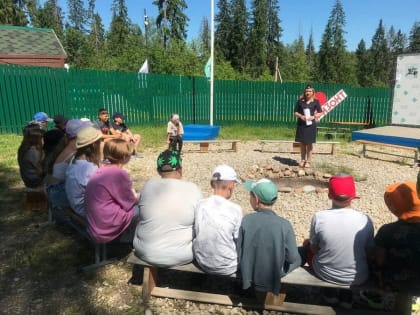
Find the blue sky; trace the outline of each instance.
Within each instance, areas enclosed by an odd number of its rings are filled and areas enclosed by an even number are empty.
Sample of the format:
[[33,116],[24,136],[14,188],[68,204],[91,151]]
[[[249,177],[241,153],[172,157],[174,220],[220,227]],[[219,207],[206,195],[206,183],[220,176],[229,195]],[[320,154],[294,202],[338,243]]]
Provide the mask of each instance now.
[[[363,37],[368,48],[371,44],[371,40],[379,24],[381,18],[387,31],[392,24],[396,30],[400,30],[408,36],[415,21],[420,21],[420,0],[341,0],[346,16],[346,24],[345,28],[347,45],[348,50],[354,51]],[[281,39],[283,43],[290,44],[302,34],[306,46],[311,30],[312,30],[316,49],[318,50],[320,41],[335,0],[279,0],[280,9],[279,14],[283,31]],[[186,14],[190,19],[188,29],[188,40],[198,36],[201,21],[204,16],[210,19],[210,0],[186,0],[188,7]],[[143,29],[143,13],[145,8],[149,17],[157,17],[157,7],[152,4],[152,0],[126,0],[129,18]],[[96,0],[96,9],[102,17],[104,25],[108,28],[111,18],[111,0]],[[60,5],[65,12],[67,9],[66,0],[59,0]],[[216,13],[218,0],[214,0]],[[249,8],[249,0],[247,2]]]

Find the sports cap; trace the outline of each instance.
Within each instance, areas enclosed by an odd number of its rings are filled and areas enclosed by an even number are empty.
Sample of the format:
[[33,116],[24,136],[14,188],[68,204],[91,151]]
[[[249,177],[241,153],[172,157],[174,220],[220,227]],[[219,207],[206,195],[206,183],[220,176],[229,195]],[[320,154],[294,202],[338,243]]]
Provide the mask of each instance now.
[[345,174],[338,174],[331,177],[329,181],[329,198],[333,200],[338,202],[345,203],[357,198],[355,185],[354,179],[351,175]]
[[214,169],[212,174],[211,181],[234,181],[237,183],[241,183],[241,182],[240,178],[239,180],[237,174],[233,168],[225,164],[221,164]]
[[267,205],[271,205],[274,204],[277,199],[278,195],[278,188],[271,180],[264,178],[257,181],[249,180],[248,180],[244,183],[244,187],[249,191],[255,194],[261,202]]
[[50,122],[54,120],[50,118],[49,118],[47,114],[44,112],[36,112],[38,113],[34,114],[33,119],[36,121],[43,122],[45,121]]
[[169,149],[160,153],[157,159],[157,170],[160,172],[169,172],[177,170],[182,167],[182,159],[178,150],[169,150]]

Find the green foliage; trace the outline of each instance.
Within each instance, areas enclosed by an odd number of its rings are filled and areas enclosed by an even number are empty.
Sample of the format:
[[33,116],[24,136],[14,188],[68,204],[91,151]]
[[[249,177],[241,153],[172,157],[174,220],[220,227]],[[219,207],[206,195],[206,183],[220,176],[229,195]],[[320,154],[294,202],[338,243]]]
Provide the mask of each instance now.
[[411,29],[409,37],[409,41],[408,52],[415,53],[420,53],[420,21],[416,21],[413,25],[412,29]]
[[335,82],[348,83],[348,75],[349,61],[346,54],[346,43],[344,38],[345,14],[343,7],[340,0],[336,0],[327,23],[322,39],[319,55],[319,77],[320,81],[330,83]]
[[[281,8],[278,0],[217,0],[217,7],[215,38],[215,77],[219,79],[272,80],[277,68],[277,61],[283,81],[316,82],[335,83],[377,87],[390,86],[394,75],[397,54],[420,52],[420,22],[415,22],[411,30],[407,47],[407,36],[399,30],[395,30],[392,26],[388,31],[383,27],[381,20],[369,47],[364,43],[358,47],[355,53],[347,51],[345,37],[345,11],[340,0],[335,1],[325,28],[318,53],[314,45],[312,31],[306,47],[301,36],[286,47],[281,41],[282,30],[279,14]],[[68,62],[72,68],[88,68],[102,70],[116,70],[137,71],[147,57],[150,71],[154,73],[203,76],[203,68],[210,53],[210,36],[209,21],[203,17],[199,36],[186,43],[186,33],[188,25],[188,17],[184,12],[187,7],[186,0],[153,0],[159,11],[158,15],[149,19],[143,35],[139,25],[132,23],[129,18],[125,0],[111,0],[112,18],[110,25],[104,27],[101,17],[95,10],[95,0],[67,0],[64,10],[59,6],[57,0],[4,0],[0,5],[0,24],[26,25],[31,21],[31,26],[53,29],[61,41],[68,55]],[[68,12],[66,27],[63,26],[63,12]]]

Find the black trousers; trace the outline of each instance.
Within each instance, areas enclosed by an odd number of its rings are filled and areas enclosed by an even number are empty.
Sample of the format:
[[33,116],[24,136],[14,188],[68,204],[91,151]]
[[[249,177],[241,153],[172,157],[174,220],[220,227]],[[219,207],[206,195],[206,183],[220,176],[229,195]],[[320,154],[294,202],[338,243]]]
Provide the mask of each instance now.
[[181,135],[176,135],[178,136],[170,136],[169,140],[170,140],[169,146],[171,150],[177,150],[181,153],[183,145],[183,140]]

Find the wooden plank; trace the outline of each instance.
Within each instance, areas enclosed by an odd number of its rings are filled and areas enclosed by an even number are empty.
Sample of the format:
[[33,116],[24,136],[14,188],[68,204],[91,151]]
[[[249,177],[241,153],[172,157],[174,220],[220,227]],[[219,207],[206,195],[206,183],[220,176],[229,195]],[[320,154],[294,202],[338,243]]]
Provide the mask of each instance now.
[[233,306],[239,306],[239,302],[242,308],[261,309],[297,313],[324,315],[332,315],[337,313],[329,306],[324,306],[316,305],[285,302],[281,305],[264,305],[250,302],[247,300],[239,298],[237,303],[234,303],[232,299],[227,295],[198,292],[165,288],[155,287],[151,293],[152,296],[194,301],[197,302],[215,304]]
[[[261,152],[282,152],[299,153],[300,151],[300,145],[298,142],[286,140],[259,140],[259,143],[261,147]],[[268,151],[264,150],[264,146],[268,144],[292,144],[292,148],[291,151],[278,151],[280,150],[272,151]],[[335,145],[339,144],[341,142],[333,141],[319,141],[315,143],[317,144],[315,145],[323,145],[328,144],[326,145],[331,145],[331,150],[328,152],[323,152],[315,151],[316,154],[329,154],[333,155],[335,150]]]
[[[186,143],[199,144],[200,147],[199,152],[208,152],[210,144],[219,144],[230,143],[231,145],[231,150],[235,152],[237,152],[237,144],[240,140],[184,140],[184,144]],[[226,148],[225,148],[222,150],[230,150]]]

